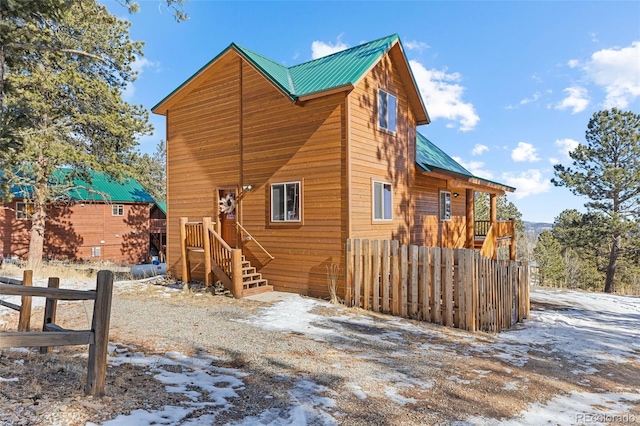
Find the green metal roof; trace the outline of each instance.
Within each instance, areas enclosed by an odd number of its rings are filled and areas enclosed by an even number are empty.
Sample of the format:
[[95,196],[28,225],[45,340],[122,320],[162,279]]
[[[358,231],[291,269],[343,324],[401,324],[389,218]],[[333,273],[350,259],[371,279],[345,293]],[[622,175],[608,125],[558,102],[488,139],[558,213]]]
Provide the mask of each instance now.
[[158,202],[156,201],[155,203],[158,208],[166,215],[167,211],[167,206],[166,202]]
[[297,100],[300,97],[332,89],[355,84],[391,47],[395,41],[399,39],[398,33],[317,59],[290,67],[282,65],[251,50],[233,43],[209,62],[152,108],[152,112],[191,81],[230,49],[236,50],[293,100]]
[[505,185],[504,184],[475,176],[429,140],[421,134],[417,132],[416,145],[416,162],[424,171],[430,171],[439,170],[463,176],[469,178],[473,178],[487,183],[501,186],[508,190],[513,192],[516,188]]
[[399,39],[399,35],[395,34],[386,37],[288,68],[250,50],[246,48],[233,44],[234,47],[293,99],[304,96],[348,85],[355,85],[360,78],[387,52],[395,41]]
[[[94,171],[88,171],[90,179],[90,183],[80,178],[74,178],[73,182],[76,188],[72,189],[67,192],[70,197],[77,200],[94,201],[104,201],[105,199],[111,202],[152,203],[155,201],[142,186],[134,178],[125,178],[121,183],[112,179],[106,174]],[[65,176],[71,172],[71,169],[60,169],[55,174],[58,179],[63,180]]]
[[475,177],[467,170],[447,154],[421,134],[417,132],[416,145],[416,162],[424,171],[430,171],[437,169],[462,175],[468,177]]

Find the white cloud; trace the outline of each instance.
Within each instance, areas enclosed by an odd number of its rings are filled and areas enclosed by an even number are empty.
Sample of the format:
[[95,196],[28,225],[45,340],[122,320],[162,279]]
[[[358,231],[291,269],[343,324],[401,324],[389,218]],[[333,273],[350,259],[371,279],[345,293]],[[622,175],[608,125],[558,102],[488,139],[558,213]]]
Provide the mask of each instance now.
[[520,101],[520,104],[523,105],[533,102],[537,101],[542,96],[540,92],[538,91],[534,93],[531,98],[525,98]]
[[475,176],[487,179],[493,179],[493,173],[483,168],[485,164],[484,162],[476,161],[471,161],[467,163],[459,157],[454,156],[452,158],[466,169]]
[[476,144],[473,149],[471,153],[473,156],[480,155],[486,151],[490,150],[489,149],[489,147],[485,145],[481,144]]
[[517,199],[521,199],[531,195],[549,192],[551,189],[551,183],[549,179],[543,178],[541,171],[537,169],[531,169],[518,173],[519,174],[509,172],[503,173],[500,180],[508,185],[517,188],[512,197]]
[[339,36],[335,44],[331,44],[331,42],[313,41],[311,46],[312,54],[312,59],[316,59],[322,57],[347,49],[351,46],[341,41]]
[[590,59],[583,68],[587,76],[591,81],[605,90],[606,96],[604,103],[605,109],[614,107],[625,108],[640,95],[640,41],[634,41],[630,46],[622,48],[603,49],[592,54]]
[[558,164],[559,162],[568,163],[572,161],[569,155],[570,152],[577,148],[580,143],[579,142],[569,138],[564,139],[558,139],[554,143],[562,157],[560,161],[553,159],[557,161],[553,164]]
[[441,118],[451,121],[447,125],[447,127],[454,127],[458,126],[461,131],[468,131],[473,130],[479,121],[479,118],[475,111],[473,104],[466,102],[462,99],[465,88],[457,83],[463,79],[459,73],[447,73],[446,68],[442,70],[428,69],[419,62],[415,60],[411,60],[410,65],[421,94],[429,112],[430,118],[434,120]]
[[539,161],[540,159],[537,154],[537,149],[531,144],[524,142],[519,142],[517,147],[513,149],[511,153],[511,157],[514,161],[519,162],[532,162]]
[[568,61],[567,65],[571,68],[575,68],[579,65],[579,61],[575,59],[572,59]]
[[[130,65],[132,70],[138,79],[143,72],[147,68],[157,67],[159,65],[151,61],[144,57],[140,57],[136,56],[134,60]],[[132,100],[135,94],[135,87],[132,82],[128,82],[122,93],[122,98],[126,101]]]
[[415,41],[408,41],[402,44],[409,50],[416,50],[420,52],[421,52],[426,49],[430,48],[430,46],[426,43],[413,40]]
[[579,86],[572,87],[568,87],[562,91],[568,94],[568,95],[563,101],[555,105],[555,109],[562,110],[570,108],[572,109],[572,114],[576,114],[585,110],[589,104],[589,101],[587,89]]

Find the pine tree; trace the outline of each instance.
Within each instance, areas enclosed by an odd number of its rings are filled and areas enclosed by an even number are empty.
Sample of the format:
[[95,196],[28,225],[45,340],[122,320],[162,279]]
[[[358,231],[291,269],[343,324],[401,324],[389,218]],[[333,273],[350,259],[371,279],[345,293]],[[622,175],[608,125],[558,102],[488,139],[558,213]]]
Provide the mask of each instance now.
[[606,220],[603,225],[607,232],[608,241],[604,241],[609,247],[604,291],[610,293],[615,291],[615,278],[620,257],[624,250],[624,240],[637,226],[640,213],[640,115],[629,111],[624,112],[614,108],[595,113],[589,122],[586,134],[586,144],[579,145],[570,155],[573,161],[571,167],[566,168],[562,165],[554,165],[556,178],[551,181],[557,186],[567,186],[574,194],[587,196],[591,201],[585,204],[590,211],[601,212]]

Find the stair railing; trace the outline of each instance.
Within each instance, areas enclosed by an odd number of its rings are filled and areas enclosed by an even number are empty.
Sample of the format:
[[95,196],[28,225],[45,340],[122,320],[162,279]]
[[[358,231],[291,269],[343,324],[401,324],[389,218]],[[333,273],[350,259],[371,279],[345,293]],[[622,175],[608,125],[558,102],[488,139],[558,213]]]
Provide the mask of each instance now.
[[249,239],[250,240],[254,242],[272,261],[274,258],[245,228],[238,222],[236,222],[237,227],[246,234]]
[[216,275],[221,282],[230,288],[235,298],[241,298],[243,290],[242,265],[242,249],[234,249],[229,246],[215,230],[212,225],[208,225],[208,232],[212,262],[211,267],[212,272]]

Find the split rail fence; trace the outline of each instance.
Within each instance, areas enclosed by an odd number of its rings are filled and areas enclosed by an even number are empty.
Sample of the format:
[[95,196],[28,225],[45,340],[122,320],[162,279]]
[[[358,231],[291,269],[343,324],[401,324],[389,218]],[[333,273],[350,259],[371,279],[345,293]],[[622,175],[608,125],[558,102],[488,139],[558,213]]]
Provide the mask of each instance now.
[[527,263],[495,260],[482,256],[474,250],[400,245],[398,241],[348,239],[346,249],[346,303],[350,306],[459,328],[471,331],[481,331],[497,332],[508,329],[529,316],[529,271]]
[[[0,347],[40,347],[41,354],[49,352],[50,346],[89,345],[88,367],[85,394],[96,396],[104,394],[109,329],[113,284],[113,273],[109,271],[98,271],[96,290],[83,290],[59,289],[59,278],[49,278],[47,288],[39,287],[32,287],[32,271],[25,271],[22,281],[0,276],[0,295],[22,296],[20,306],[1,300],[0,305],[20,311],[18,332],[0,332]],[[55,324],[58,300],[76,301],[85,300],[94,300],[93,318],[90,330],[67,330]],[[46,297],[42,332],[30,332],[30,324],[32,297]]]

